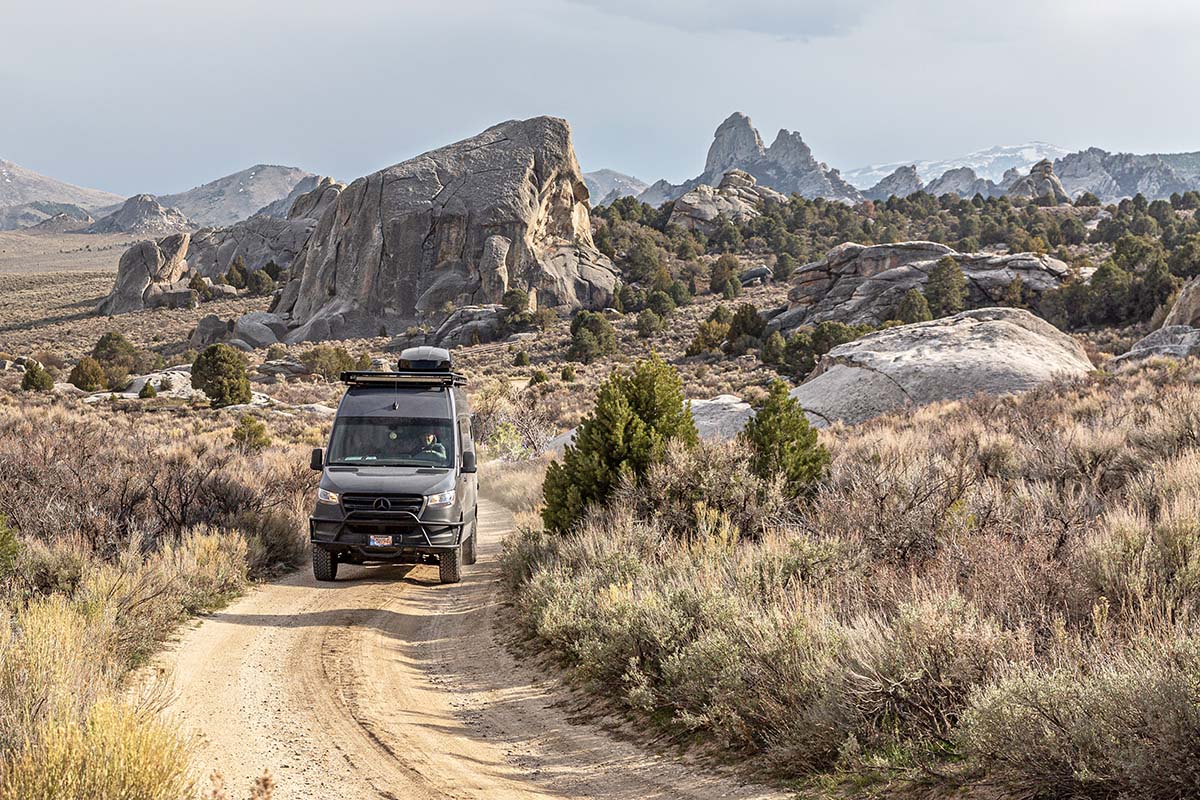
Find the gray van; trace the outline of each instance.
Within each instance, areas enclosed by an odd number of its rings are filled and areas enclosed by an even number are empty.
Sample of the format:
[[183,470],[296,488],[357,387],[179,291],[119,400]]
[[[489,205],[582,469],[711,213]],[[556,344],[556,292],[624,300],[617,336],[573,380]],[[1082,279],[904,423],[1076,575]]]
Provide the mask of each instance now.
[[421,346],[401,352],[396,372],[345,372],[340,379],[349,386],[339,404],[326,450],[313,449],[310,466],[322,473],[310,526],[313,572],[317,581],[335,581],[339,563],[438,563],[441,583],[455,583],[461,579],[462,566],[476,561],[477,525],[477,495],[476,454],[471,432],[464,377],[453,371],[448,350]]

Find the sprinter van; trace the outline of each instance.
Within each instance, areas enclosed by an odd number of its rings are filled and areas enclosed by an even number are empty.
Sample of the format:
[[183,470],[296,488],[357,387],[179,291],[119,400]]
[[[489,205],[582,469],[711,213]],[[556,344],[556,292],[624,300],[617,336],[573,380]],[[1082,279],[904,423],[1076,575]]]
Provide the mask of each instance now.
[[476,454],[471,432],[464,377],[453,371],[448,350],[421,346],[401,352],[395,372],[345,372],[340,378],[348,387],[339,405],[326,449],[313,449],[310,466],[322,473],[310,525],[313,572],[317,581],[335,581],[340,563],[437,563],[443,584],[461,581],[462,566],[475,563],[477,546],[477,495]]

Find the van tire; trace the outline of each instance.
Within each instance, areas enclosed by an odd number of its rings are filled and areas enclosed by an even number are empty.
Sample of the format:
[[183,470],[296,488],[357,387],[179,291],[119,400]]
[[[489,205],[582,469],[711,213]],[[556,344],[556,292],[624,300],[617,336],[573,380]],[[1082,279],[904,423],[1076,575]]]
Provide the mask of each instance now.
[[338,559],[334,553],[322,547],[314,545],[312,549],[312,563],[314,578],[318,581],[335,581],[338,569]]
[[461,581],[461,569],[463,561],[463,549],[461,546],[449,551],[443,551],[439,556],[439,581],[443,584],[457,583]]
[[477,519],[470,525],[469,536],[462,542],[462,562],[466,565],[472,565],[476,563],[477,559],[477,540],[478,522]]

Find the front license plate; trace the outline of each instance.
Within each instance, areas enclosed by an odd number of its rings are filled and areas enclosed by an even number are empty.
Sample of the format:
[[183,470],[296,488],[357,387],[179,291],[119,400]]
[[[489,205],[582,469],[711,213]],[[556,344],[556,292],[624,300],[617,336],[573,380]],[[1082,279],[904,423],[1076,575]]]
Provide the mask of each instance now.
[[393,542],[393,537],[390,535],[383,535],[377,536],[372,534],[369,538],[369,546],[375,547],[392,546]]

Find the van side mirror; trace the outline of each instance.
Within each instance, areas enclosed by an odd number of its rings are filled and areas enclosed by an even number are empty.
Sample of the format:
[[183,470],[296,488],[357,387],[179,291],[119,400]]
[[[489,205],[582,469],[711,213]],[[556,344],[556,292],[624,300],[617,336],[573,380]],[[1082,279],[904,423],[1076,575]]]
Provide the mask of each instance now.
[[462,458],[462,463],[460,471],[463,474],[472,474],[477,472],[477,457],[475,451],[464,451]]
[[324,470],[324,453],[322,448],[314,448],[311,452],[310,465],[311,469],[318,471]]

